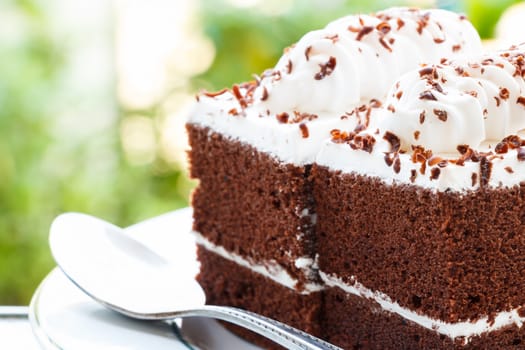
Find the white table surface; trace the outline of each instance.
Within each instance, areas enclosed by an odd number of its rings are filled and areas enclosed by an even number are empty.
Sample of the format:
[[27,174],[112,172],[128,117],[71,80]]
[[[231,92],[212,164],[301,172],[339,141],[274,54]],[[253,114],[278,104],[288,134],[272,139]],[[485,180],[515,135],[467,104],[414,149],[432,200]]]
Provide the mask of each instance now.
[[33,335],[27,316],[28,311],[28,307],[0,306],[0,349],[26,349],[28,350],[39,349],[39,346]]

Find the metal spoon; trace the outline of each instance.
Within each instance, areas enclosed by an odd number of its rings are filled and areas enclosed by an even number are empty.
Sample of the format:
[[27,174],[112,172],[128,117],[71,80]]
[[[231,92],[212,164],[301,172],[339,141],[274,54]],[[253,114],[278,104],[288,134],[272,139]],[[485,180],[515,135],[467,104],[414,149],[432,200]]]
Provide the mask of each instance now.
[[223,320],[251,330],[289,349],[341,349],[335,346],[297,329],[266,317],[233,307],[205,305],[205,296],[203,290],[193,277],[187,274],[185,267],[170,263],[120,228],[102,220],[88,215],[76,213],[66,213],[57,217],[51,225],[49,240],[52,254],[59,267],[70,280],[90,297],[107,308],[133,318],[147,320],[165,320],[188,317],[208,317]]

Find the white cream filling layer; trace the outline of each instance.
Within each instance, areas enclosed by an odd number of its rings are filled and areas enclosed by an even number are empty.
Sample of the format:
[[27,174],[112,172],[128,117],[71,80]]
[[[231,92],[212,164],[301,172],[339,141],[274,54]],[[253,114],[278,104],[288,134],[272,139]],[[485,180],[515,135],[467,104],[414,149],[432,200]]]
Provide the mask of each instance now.
[[[208,250],[220,256],[252,271],[260,274],[284,286],[295,290],[299,282],[297,279],[292,277],[286,269],[285,269],[275,261],[255,262],[228,251],[224,248],[216,245],[205,238],[198,232],[193,231],[193,233],[196,238],[196,243],[202,246]],[[300,257],[295,262],[296,267],[302,270],[306,276],[311,276],[313,263],[314,265],[316,260],[306,257]],[[300,292],[302,294],[307,294],[319,291],[323,289],[323,286],[315,283],[306,283]]]
[[[506,326],[515,325],[520,328],[525,322],[525,317],[520,316],[517,308],[510,311],[505,311],[497,313],[492,321],[486,316],[477,320],[449,323],[426,316],[401,306],[387,295],[379,291],[373,291],[356,281],[351,286],[338,277],[319,271],[323,285],[312,283],[306,284],[300,294],[306,294],[323,290],[326,287],[338,287],[347,293],[371,300],[379,304],[384,311],[393,313],[420,326],[446,336],[453,339],[462,338],[468,343],[469,338],[484,333],[495,331]],[[281,266],[276,261],[254,262],[249,260],[212,243],[197,232],[193,232],[196,238],[196,242],[208,250],[240,266],[247,268],[291,289],[295,289],[299,281],[294,278]],[[295,260],[295,265],[300,268],[309,276],[312,272],[312,266],[316,265],[315,259],[303,257]]]

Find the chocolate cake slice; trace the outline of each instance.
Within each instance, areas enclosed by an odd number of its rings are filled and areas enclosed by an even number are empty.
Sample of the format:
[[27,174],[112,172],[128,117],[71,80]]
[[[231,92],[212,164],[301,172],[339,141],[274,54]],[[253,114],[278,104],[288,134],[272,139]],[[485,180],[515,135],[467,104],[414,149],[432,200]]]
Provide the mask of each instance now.
[[[365,311],[363,317],[375,312],[367,303],[345,289],[355,276],[345,253],[362,247],[354,242],[353,232],[367,234],[355,225],[364,225],[367,221],[353,222],[353,206],[346,205],[344,196],[358,194],[353,191],[355,172],[335,169],[330,162],[316,164],[318,159],[330,159],[331,148],[323,146],[328,139],[340,140],[333,145],[347,148],[359,155],[376,153],[379,130],[371,129],[394,104],[385,102],[388,91],[401,75],[418,68],[422,63],[437,64],[445,58],[479,55],[481,49],[480,38],[464,16],[442,10],[422,10],[395,8],[372,15],[348,16],[332,22],[324,29],[308,33],[296,44],[287,49],[275,68],[267,71],[255,81],[234,86],[216,93],[200,93],[187,125],[190,144],[191,176],[199,180],[199,185],[193,195],[194,231],[197,238],[201,268],[199,279],[210,303],[241,307],[272,317],[348,348],[357,344],[349,334],[358,334],[348,323],[365,319],[358,315],[347,315],[346,311],[356,310],[358,306],[349,303],[332,310],[341,295],[354,297]],[[359,173],[363,178],[359,200],[365,200],[369,190],[381,190],[382,182]],[[338,157],[345,166],[358,167],[367,163],[366,157],[345,163],[345,152]],[[382,287],[382,273],[377,269],[366,276]],[[370,212],[366,218],[380,218],[381,212]],[[399,162],[389,150],[394,169]],[[401,229],[392,231],[394,239]],[[368,290],[375,286],[362,284]],[[436,299],[435,310],[441,310]],[[405,284],[394,288],[407,289]],[[362,209],[375,210],[372,205]],[[369,181],[379,186],[374,189]]]
[[316,203],[319,264],[319,273],[325,285],[322,316],[323,334],[329,340],[344,347],[462,349],[507,349],[525,347],[525,296],[523,292],[525,264],[525,164],[523,131],[525,127],[525,47],[515,47],[506,51],[478,57],[472,60],[462,60],[425,66],[402,77],[393,87],[385,103],[388,107],[371,122],[371,127],[361,133],[378,141],[367,151],[353,149],[347,131],[336,130],[320,152],[312,169],[314,197]]

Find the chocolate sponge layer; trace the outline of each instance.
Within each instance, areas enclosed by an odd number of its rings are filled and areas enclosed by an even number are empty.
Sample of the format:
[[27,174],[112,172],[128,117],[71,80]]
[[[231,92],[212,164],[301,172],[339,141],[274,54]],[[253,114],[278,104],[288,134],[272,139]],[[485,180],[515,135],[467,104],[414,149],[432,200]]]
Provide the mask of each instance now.
[[320,270],[329,274],[334,274],[350,282],[352,277],[371,290],[383,292],[403,306],[431,317],[450,322],[473,319],[525,305],[525,216],[525,187],[516,186],[510,189],[488,189],[463,193],[451,192],[438,192],[402,184],[387,185],[378,179],[352,174],[344,174],[314,165],[312,171],[318,220],[317,227]]
[[525,348],[525,329],[520,329],[514,325],[492,332],[473,337],[467,341],[463,338],[452,339],[433,331],[419,326],[395,314],[383,311],[377,303],[368,299],[351,295],[336,287],[335,287],[325,290],[323,295],[322,328],[322,334],[325,339],[345,349],[365,349],[418,350],[426,349],[439,350],[487,350],[520,349]]
[[[237,265],[199,246],[198,251],[198,257],[201,264],[201,271],[198,277],[199,282],[205,291],[207,298],[207,304],[233,306],[246,309],[264,315],[305,331],[316,336],[320,336],[320,325],[319,321],[321,304],[321,293],[317,292],[304,295],[298,293],[246,268]],[[228,328],[247,339],[268,348],[280,348],[275,344],[239,327],[234,327],[228,324]]]
[[190,154],[191,176],[199,180],[199,185],[193,194],[192,203],[194,211],[194,229],[214,244],[224,247],[228,251],[255,261],[276,261],[301,283],[317,280],[316,274],[306,276],[295,264],[296,259],[305,257],[313,259],[316,252],[311,217],[307,210],[313,206],[313,200],[309,176],[310,167],[296,166],[282,163],[250,146],[227,138],[208,129],[189,124],[188,129],[191,150]]

